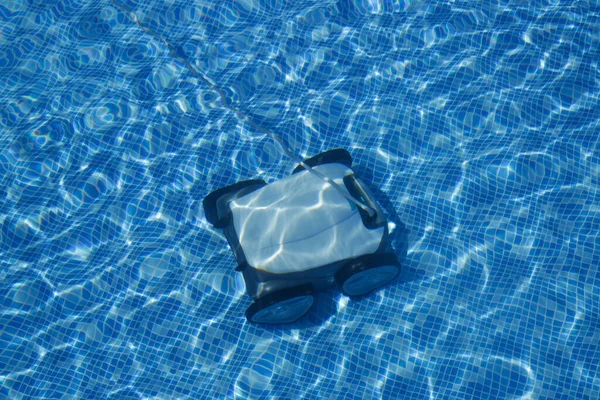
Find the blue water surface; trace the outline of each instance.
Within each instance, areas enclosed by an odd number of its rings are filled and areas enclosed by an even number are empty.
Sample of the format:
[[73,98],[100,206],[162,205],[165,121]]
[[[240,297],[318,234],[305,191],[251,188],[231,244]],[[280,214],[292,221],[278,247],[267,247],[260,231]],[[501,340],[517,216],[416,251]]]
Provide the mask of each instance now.
[[[568,1],[270,0],[60,0],[3,0],[0,9],[0,399],[227,399],[598,399],[600,391],[600,125],[600,5],[597,0]],[[292,325],[273,327],[247,324],[243,311],[251,304],[225,237],[205,220],[201,202],[209,192],[236,181],[257,178],[272,182],[289,175],[295,164],[265,130],[278,134],[297,156],[308,157],[332,148],[346,148],[354,158],[356,171],[371,188],[395,227],[391,237],[404,266],[401,276],[385,288],[360,299],[348,299],[337,288],[318,295],[310,314]]]

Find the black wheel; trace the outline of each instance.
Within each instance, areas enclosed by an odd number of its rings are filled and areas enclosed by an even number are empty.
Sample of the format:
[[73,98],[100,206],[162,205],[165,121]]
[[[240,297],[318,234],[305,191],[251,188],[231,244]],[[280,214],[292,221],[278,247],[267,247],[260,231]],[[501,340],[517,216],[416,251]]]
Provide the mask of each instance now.
[[[303,161],[309,166],[313,167],[324,164],[331,163],[339,163],[344,165],[350,168],[352,164],[352,158],[349,152],[343,149],[334,149],[319,154]],[[302,165],[298,165],[293,171],[292,175],[305,169]]]
[[207,195],[203,200],[203,206],[207,220],[216,228],[223,228],[227,226],[230,216],[229,211],[226,207],[228,202],[235,199],[252,192],[266,185],[266,182],[262,180],[249,180],[245,181],[242,181],[229,186],[218,189]]
[[307,313],[313,304],[314,300],[312,287],[309,285],[294,287],[272,293],[256,300],[246,311],[246,317],[249,322],[254,323],[276,324],[283,323],[290,323],[295,321]]
[[397,276],[400,271],[401,267],[395,254],[391,253],[376,253],[362,256],[351,261],[339,270],[336,275],[336,279],[345,294],[349,296],[361,296],[383,286],[391,281]]

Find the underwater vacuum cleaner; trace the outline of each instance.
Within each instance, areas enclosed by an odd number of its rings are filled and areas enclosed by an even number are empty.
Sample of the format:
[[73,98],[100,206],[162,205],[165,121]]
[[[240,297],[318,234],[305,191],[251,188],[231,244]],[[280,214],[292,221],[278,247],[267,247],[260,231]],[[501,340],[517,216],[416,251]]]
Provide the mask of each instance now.
[[[385,285],[399,274],[401,267],[396,255],[388,248],[388,227],[386,219],[369,190],[352,169],[352,158],[346,150],[336,149],[309,158],[295,168],[291,176],[270,184],[262,180],[243,181],[214,191],[204,198],[203,203],[206,218],[214,227],[222,229],[234,254],[246,285],[247,294],[255,301],[246,311],[247,320],[256,323],[292,323],[308,312],[314,301],[314,292],[338,284],[347,296],[361,296]],[[319,178],[315,173],[326,177],[329,181]]]

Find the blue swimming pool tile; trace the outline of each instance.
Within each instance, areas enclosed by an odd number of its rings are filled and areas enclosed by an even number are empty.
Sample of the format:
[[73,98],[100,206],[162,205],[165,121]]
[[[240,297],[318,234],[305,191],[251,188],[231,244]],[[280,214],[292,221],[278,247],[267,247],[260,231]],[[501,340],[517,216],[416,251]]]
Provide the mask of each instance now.
[[382,399],[390,400],[397,398],[400,394],[403,398],[410,399],[418,399],[426,397],[429,395],[428,384],[424,379],[412,379],[403,377],[402,375],[393,374],[386,377],[381,396]]
[[112,391],[109,393],[107,398],[110,400],[141,400],[142,398],[142,394],[135,390],[131,388],[127,388],[120,390],[116,391]]
[[22,374],[14,377],[9,378],[4,381],[3,387],[8,388],[10,395],[8,396],[18,396],[34,398],[39,397],[42,391],[38,387],[40,382],[34,377],[30,374]]
[[[2,310],[0,314],[5,360],[1,397],[46,398],[78,397],[95,398],[187,397],[194,398],[394,398],[398,393],[407,398],[473,399],[529,396],[552,399],[586,399],[597,394],[594,337],[598,324],[596,231],[598,115],[596,8],[592,1],[569,5],[544,2],[495,4],[344,1],[261,1],[146,3],[130,0],[83,4],[70,1],[54,4],[30,0],[0,5],[1,98],[0,195]],[[332,293],[331,301],[308,314],[306,323],[280,329],[244,325],[243,287],[221,237],[207,226],[200,201],[211,190],[244,179],[280,180],[295,166],[261,127],[280,135],[296,155],[304,158],[330,148],[348,148],[362,177],[390,213],[409,230],[401,241],[408,254],[402,265],[413,276],[359,302]]]

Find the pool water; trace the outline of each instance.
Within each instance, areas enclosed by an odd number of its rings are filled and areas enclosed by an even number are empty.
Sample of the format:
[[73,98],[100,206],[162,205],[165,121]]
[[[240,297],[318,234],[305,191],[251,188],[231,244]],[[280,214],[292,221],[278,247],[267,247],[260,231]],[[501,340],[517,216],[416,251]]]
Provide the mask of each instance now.
[[[3,0],[0,13],[0,399],[598,399],[600,391],[600,219],[598,187],[600,183],[600,2],[539,1],[283,0],[172,1],[107,0]],[[282,326],[250,325],[243,315],[250,302],[224,235],[205,220],[201,199],[213,190],[247,178],[273,182],[289,175],[296,165],[277,138],[297,157],[305,158],[336,147],[350,151],[357,172],[370,188],[393,224],[392,242],[404,266],[401,275],[386,287],[360,299],[349,299],[336,288],[317,295],[312,311],[298,322]]]

